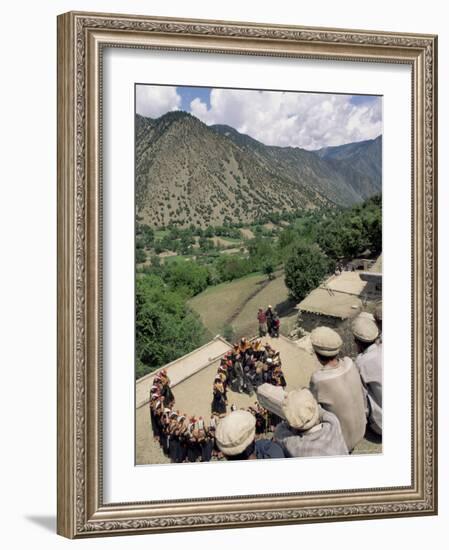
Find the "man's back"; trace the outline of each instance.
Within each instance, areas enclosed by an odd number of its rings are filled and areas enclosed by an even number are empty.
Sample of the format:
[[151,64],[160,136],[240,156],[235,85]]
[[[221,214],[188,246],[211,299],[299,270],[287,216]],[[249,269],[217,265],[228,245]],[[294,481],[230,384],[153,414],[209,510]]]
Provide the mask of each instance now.
[[370,346],[362,353],[357,356],[356,361],[356,365],[359,370],[361,378],[366,389],[369,406],[369,420],[370,424],[377,433],[382,433],[382,343],[375,343]]
[[364,435],[366,427],[366,406],[362,383],[356,366],[349,357],[339,360],[337,367],[324,366],[312,375],[310,389],[322,407],[334,413],[340,421],[342,431],[347,447],[351,451]]

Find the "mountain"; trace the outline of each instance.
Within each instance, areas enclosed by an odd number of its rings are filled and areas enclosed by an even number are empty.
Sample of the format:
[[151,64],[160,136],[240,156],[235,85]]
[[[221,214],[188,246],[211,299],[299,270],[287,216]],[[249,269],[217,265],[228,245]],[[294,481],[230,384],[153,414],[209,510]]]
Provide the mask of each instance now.
[[155,119],[136,115],[136,201],[137,213],[143,221],[153,227],[162,227],[174,222],[182,226],[193,224],[203,227],[238,221],[249,223],[267,212],[317,208],[321,206],[348,205],[359,202],[380,190],[371,177],[362,173],[364,156],[362,151],[353,157],[357,171],[351,167],[352,159],[338,158],[336,151],[325,153],[324,148],[316,153],[296,148],[267,146],[250,137],[224,125],[208,126],[190,114],[175,110]]
[[[314,152],[321,158],[328,161],[334,168],[339,173],[350,181],[353,188],[357,190],[364,198],[380,192],[382,188],[382,136],[378,136],[376,139],[369,140],[337,146],[324,148]],[[352,174],[347,171],[347,166],[351,166]]]
[[[231,127],[223,125],[214,125],[212,129],[231,139],[241,147],[256,154],[259,158],[263,158],[275,168],[277,172],[282,172],[293,180],[300,181],[314,188],[335,204],[345,206],[362,201],[381,191],[381,143],[380,139],[345,145],[314,151],[308,151],[300,148],[286,147],[266,146],[247,135],[241,134]],[[376,164],[374,168],[365,163],[370,169],[366,174],[363,170],[363,162],[364,156],[368,157],[372,156],[372,164]],[[379,153],[376,158],[372,149]],[[376,140],[380,146],[372,145]],[[359,163],[353,164],[355,158]],[[378,165],[378,173],[374,170]]]

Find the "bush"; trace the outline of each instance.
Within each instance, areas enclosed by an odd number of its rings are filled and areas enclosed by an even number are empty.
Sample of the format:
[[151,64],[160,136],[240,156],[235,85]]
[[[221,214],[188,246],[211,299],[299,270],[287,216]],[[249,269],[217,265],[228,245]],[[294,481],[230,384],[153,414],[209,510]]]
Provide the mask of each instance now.
[[308,293],[319,285],[326,274],[330,271],[331,263],[328,258],[317,245],[311,245],[302,244],[295,246],[285,264],[285,283],[289,291],[292,298],[299,300],[303,299]]
[[229,324],[228,324],[223,327],[223,338],[229,342],[232,343],[235,339],[235,332],[233,327]]

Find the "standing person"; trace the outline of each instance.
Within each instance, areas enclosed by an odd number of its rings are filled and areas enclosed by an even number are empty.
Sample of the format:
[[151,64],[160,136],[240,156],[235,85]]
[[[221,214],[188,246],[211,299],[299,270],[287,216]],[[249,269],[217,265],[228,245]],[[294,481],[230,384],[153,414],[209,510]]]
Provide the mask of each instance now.
[[271,383],[276,386],[280,386],[285,389],[286,385],[287,385],[281,366],[275,366],[273,372],[272,376]]
[[278,338],[279,338],[280,326],[280,320],[278,315],[276,314],[278,313],[274,313],[272,321],[272,336]]
[[201,451],[201,457],[200,462],[208,462],[211,460],[214,446],[214,439],[211,433],[209,428],[204,425],[199,431],[199,438],[198,440],[200,445]]
[[224,416],[226,413],[226,405],[227,405],[225,397],[225,392],[221,378],[217,376],[214,381],[213,388],[213,398],[211,406],[211,410],[213,414],[220,416]]
[[342,432],[339,420],[334,414],[321,408],[309,390],[303,387],[303,389],[290,391],[284,398],[282,409],[286,421],[279,423],[275,429],[274,438],[282,447],[287,457],[337,456],[349,454]]
[[339,420],[344,438],[350,453],[356,445],[364,436],[366,427],[365,400],[364,392],[360,375],[354,363],[349,357],[339,358],[339,352],[342,345],[341,337],[333,330],[327,327],[318,327],[311,332],[311,341],[316,357],[321,365],[320,369],[314,372],[311,378],[310,389],[313,395],[323,408],[335,414]]
[[383,379],[382,372],[382,343],[378,341],[379,332],[375,322],[369,319],[358,316],[354,321],[352,325],[352,329],[358,353],[355,363],[359,371],[365,391],[368,409],[367,411],[368,425],[377,435],[382,435],[382,383]]
[[258,311],[257,317],[259,325],[259,337],[262,337],[266,335],[267,331],[267,320],[266,315],[262,308],[259,308]]
[[244,390],[244,374],[241,356],[238,354],[235,359],[233,366],[233,371],[234,375],[233,379],[234,385],[232,386],[232,390],[242,394]]
[[264,353],[264,349],[262,345],[261,339],[257,339],[253,344],[253,356],[256,360],[260,360],[263,357]]
[[228,378],[227,369],[224,365],[220,365],[218,368],[217,372],[217,376],[219,376],[222,381],[225,392],[225,397],[228,384]]
[[269,306],[265,312],[267,327],[267,331],[270,337],[271,335],[272,337],[273,323],[273,319],[274,313],[271,305],[267,305]]
[[263,368],[264,364],[260,361],[258,361],[255,366],[254,386],[257,388],[258,387],[262,384],[264,383],[264,375]]
[[[167,407],[171,407],[175,404],[175,399],[172,391],[170,386],[171,382],[166,370],[167,369],[163,369],[159,374],[159,379],[162,386],[160,393],[165,399],[164,403]],[[155,379],[156,381],[156,376]]]
[[162,402],[159,398],[154,400],[150,404],[151,416],[151,420],[153,432],[153,436],[155,440],[159,442],[161,434],[162,428],[161,422],[162,406]]
[[270,440],[262,439],[255,441],[256,429],[256,420],[253,414],[248,411],[242,410],[238,410],[232,412],[218,423],[216,431],[216,439],[217,445],[227,460],[243,460],[277,458],[283,458],[285,457],[281,447],[276,443]]
[[201,450],[200,446],[198,442],[198,437],[199,433],[197,420],[195,417],[191,417],[188,427],[187,434],[187,462],[196,462],[201,455]]
[[168,432],[169,420],[169,415],[172,410],[168,408],[164,408],[160,418],[161,425],[160,438],[160,444],[165,455],[167,456],[169,452],[169,436]]
[[178,420],[179,431],[178,436],[179,445],[178,446],[178,453],[176,459],[176,463],[181,463],[185,462],[187,455],[187,439],[186,439],[188,432],[188,427],[186,421],[186,415],[181,415]]
[[179,454],[179,438],[178,440],[179,433],[178,414],[173,411],[169,415],[169,422],[167,427],[168,441],[168,451],[169,457],[172,463],[175,463]]
[[264,368],[264,380],[266,383],[273,384],[273,376],[275,365],[274,367],[273,361],[271,357],[266,358],[266,371]]

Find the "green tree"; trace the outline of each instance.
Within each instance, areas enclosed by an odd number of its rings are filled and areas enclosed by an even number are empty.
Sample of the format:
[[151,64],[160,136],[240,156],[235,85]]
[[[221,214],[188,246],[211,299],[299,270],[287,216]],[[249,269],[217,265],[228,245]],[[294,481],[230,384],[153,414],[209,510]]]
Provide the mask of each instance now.
[[263,265],[266,263],[271,263],[274,267],[278,262],[278,256],[277,251],[272,244],[272,240],[267,238],[258,237],[248,242],[248,249],[251,263],[254,267],[254,270],[263,269]]
[[262,269],[264,274],[267,275],[268,279],[271,280],[274,278],[274,274],[273,276],[275,266],[273,261],[267,259],[263,265]]
[[301,300],[313,289],[317,287],[321,282],[324,276],[329,272],[331,265],[328,258],[317,245],[298,244],[293,250],[285,265],[285,283],[292,298],[296,300]]
[[146,224],[138,224],[136,230],[136,234],[141,237],[143,243],[146,248],[150,248],[153,246],[154,242],[155,235],[154,231],[151,227]]
[[191,261],[170,262],[164,270],[163,275],[164,280],[172,290],[176,290],[184,296],[189,297],[193,296],[199,293],[207,287],[209,282],[209,272],[207,268]]
[[204,333],[204,328],[197,314],[190,309],[181,295],[167,288],[161,278],[155,275],[140,275],[136,281],[136,377],[140,377],[190,352],[201,344]]
[[143,248],[136,248],[136,252],[135,256],[136,262],[137,264],[142,263],[144,263],[146,260],[146,254]]
[[217,271],[219,275],[221,281],[230,281],[244,276],[252,271],[250,262],[246,259],[231,255],[221,255],[217,261],[216,266]]

